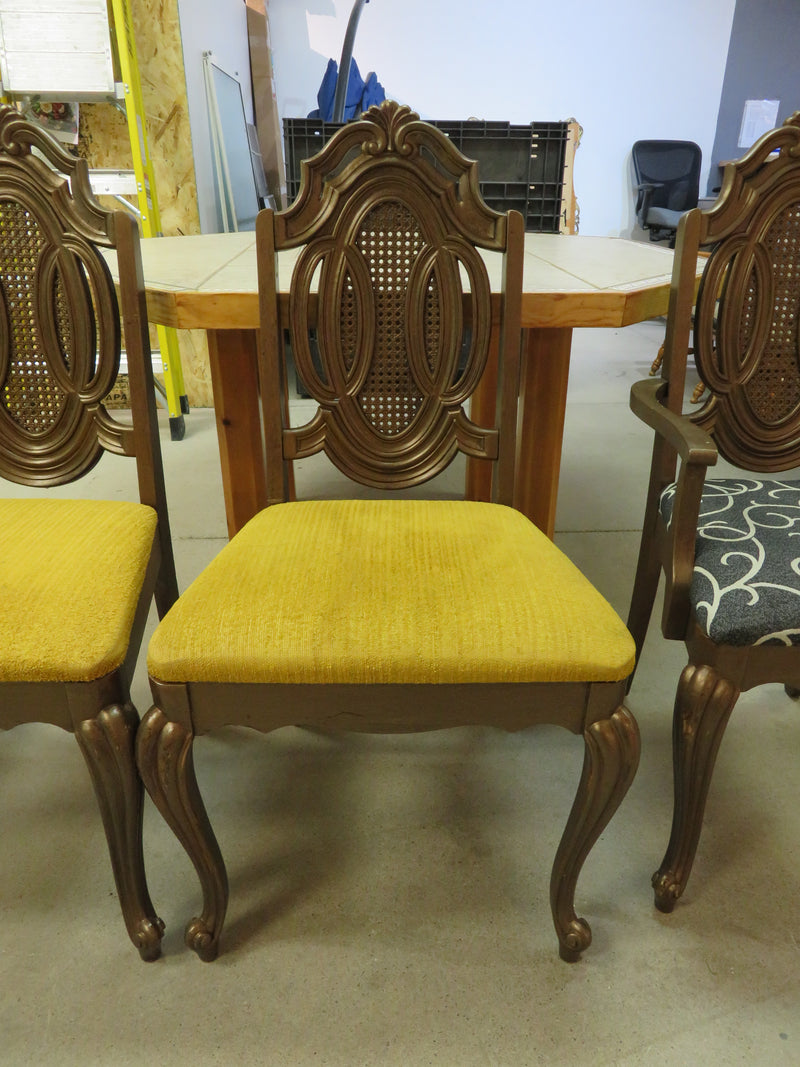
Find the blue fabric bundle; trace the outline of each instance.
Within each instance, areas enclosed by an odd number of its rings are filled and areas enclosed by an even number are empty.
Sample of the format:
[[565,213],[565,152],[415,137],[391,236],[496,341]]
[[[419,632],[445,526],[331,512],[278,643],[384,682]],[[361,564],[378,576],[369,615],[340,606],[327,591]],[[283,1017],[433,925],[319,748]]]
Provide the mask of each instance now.
[[[374,72],[368,73],[366,81],[362,78],[355,59],[351,59],[349,77],[343,119],[347,121],[354,118],[374,104],[378,104],[385,99],[385,91]],[[318,118],[326,122],[333,121],[333,111],[338,75],[338,63],[330,58],[317,95],[318,108],[308,114],[308,118]]]

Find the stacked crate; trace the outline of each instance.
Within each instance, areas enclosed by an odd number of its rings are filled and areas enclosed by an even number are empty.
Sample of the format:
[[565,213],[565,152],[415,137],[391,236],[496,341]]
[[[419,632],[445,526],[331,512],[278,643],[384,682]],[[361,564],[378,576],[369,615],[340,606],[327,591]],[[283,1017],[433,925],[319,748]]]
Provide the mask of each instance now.
[[[577,124],[570,122],[533,122],[527,125],[516,125],[500,121],[461,121],[429,120],[431,124],[441,129],[464,155],[478,162],[479,187],[486,204],[498,211],[518,210],[523,216],[527,231],[547,233],[569,232],[574,226],[571,221],[571,182],[566,177],[570,131]],[[313,119],[287,118],[283,120],[288,202],[296,198],[300,182],[300,162],[316,154],[342,124],[328,123]]]

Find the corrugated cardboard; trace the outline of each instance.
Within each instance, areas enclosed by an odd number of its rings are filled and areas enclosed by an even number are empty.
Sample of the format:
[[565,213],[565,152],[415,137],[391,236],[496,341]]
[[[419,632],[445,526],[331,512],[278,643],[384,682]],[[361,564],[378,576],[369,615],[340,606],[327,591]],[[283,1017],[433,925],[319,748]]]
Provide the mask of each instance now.
[[281,124],[278,111],[269,36],[268,14],[263,0],[245,0],[247,12],[247,21],[251,74],[256,125],[260,149],[269,190],[279,208],[286,205],[286,181]]

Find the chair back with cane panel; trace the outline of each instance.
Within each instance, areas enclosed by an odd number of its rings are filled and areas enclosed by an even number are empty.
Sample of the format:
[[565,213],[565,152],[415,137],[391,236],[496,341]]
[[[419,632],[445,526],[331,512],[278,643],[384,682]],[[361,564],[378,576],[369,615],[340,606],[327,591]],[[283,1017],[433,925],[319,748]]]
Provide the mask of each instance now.
[[[132,754],[138,716],[130,701],[130,683],[151,600],[164,615],[177,595],[153,391],[153,383],[137,226],[125,212],[105,212],[91,195],[86,162],[68,154],[35,124],[23,120],[14,108],[0,108],[0,478],[39,490],[0,498],[0,727],[7,729],[22,722],[48,722],[74,732],[87,761],[103,817],[121,904],[129,934],[145,959],[158,953],[160,933],[144,881],[141,841],[141,789]],[[137,500],[66,499],[43,491],[74,482],[90,472],[106,451],[136,459]],[[102,404],[118,376],[123,336],[126,349],[132,408],[130,420],[115,419]],[[120,282],[118,299],[105,255],[116,252]]]
[[[293,206],[275,217],[273,241],[271,216],[259,220],[262,311],[274,327],[266,336],[261,375],[267,380],[277,372],[272,354],[282,349],[273,310],[278,306],[272,252],[303,246],[293,272],[287,325],[298,376],[320,407],[309,425],[272,434],[277,408],[266,409],[271,500],[286,499],[286,482],[280,464],[324,450],[343,472],[360,483],[383,489],[416,486],[443,471],[459,450],[477,458],[502,461],[495,496],[510,504],[513,474],[515,421],[513,415],[519,371],[519,325],[523,235],[517,215],[501,216],[487,208],[478,191],[476,169],[437,131],[402,108],[387,112],[379,134],[351,123],[303,168],[303,186]],[[495,428],[475,426],[464,407],[486,368],[493,320],[503,299],[504,417]],[[503,298],[494,298],[481,248],[499,255],[509,246]],[[274,380],[264,394],[267,402],[285,393],[285,380]]]

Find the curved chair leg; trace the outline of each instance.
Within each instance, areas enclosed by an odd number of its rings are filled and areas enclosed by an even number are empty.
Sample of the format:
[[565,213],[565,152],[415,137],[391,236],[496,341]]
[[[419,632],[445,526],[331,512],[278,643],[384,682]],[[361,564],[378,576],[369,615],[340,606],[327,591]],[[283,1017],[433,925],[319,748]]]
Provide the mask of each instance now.
[[154,706],[143,718],[137,737],[137,761],[144,784],[157,807],[185,849],[197,872],[203,893],[203,914],[190,920],[185,932],[186,943],[204,962],[216,959],[228,899],[228,885],[224,862],[201,797],[194,772],[192,753],[193,733],[183,725],[168,720],[161,710]]
[[669,913],[683,892],[688,881],[699,840],[706,801],[715,762],[724,731],[739,694],[739,689],[709,667],[689,664],[682,672],[676,696],[673,724],[674,806],[671,835],[666,853],[659,869],[653,876],[656,908]]
[[139,721],[137,712],[129,705],[107,707],[95,718],[82,721],[76,726],[75,735],[89,769],[103,820],[118,894],[128,933],[143,959],[149,961],[159,958],[164,924],[155,914],[146,883],[142,844],[143,788],[136,770],[134,755],[135,737]]
[[576,916],[574,909],[574,894],[580,870],[594,843],[617,809],[632,781],[638,765],[640,749],[639,731],[635,720],[625,707],[620,707],[607,719],[594,722],[585,732],[585,756],[582,774],[575,800],[553,866],[550,889],[551,905],[561,959],[574,963],[591,942],[591,931],[587,921]]

